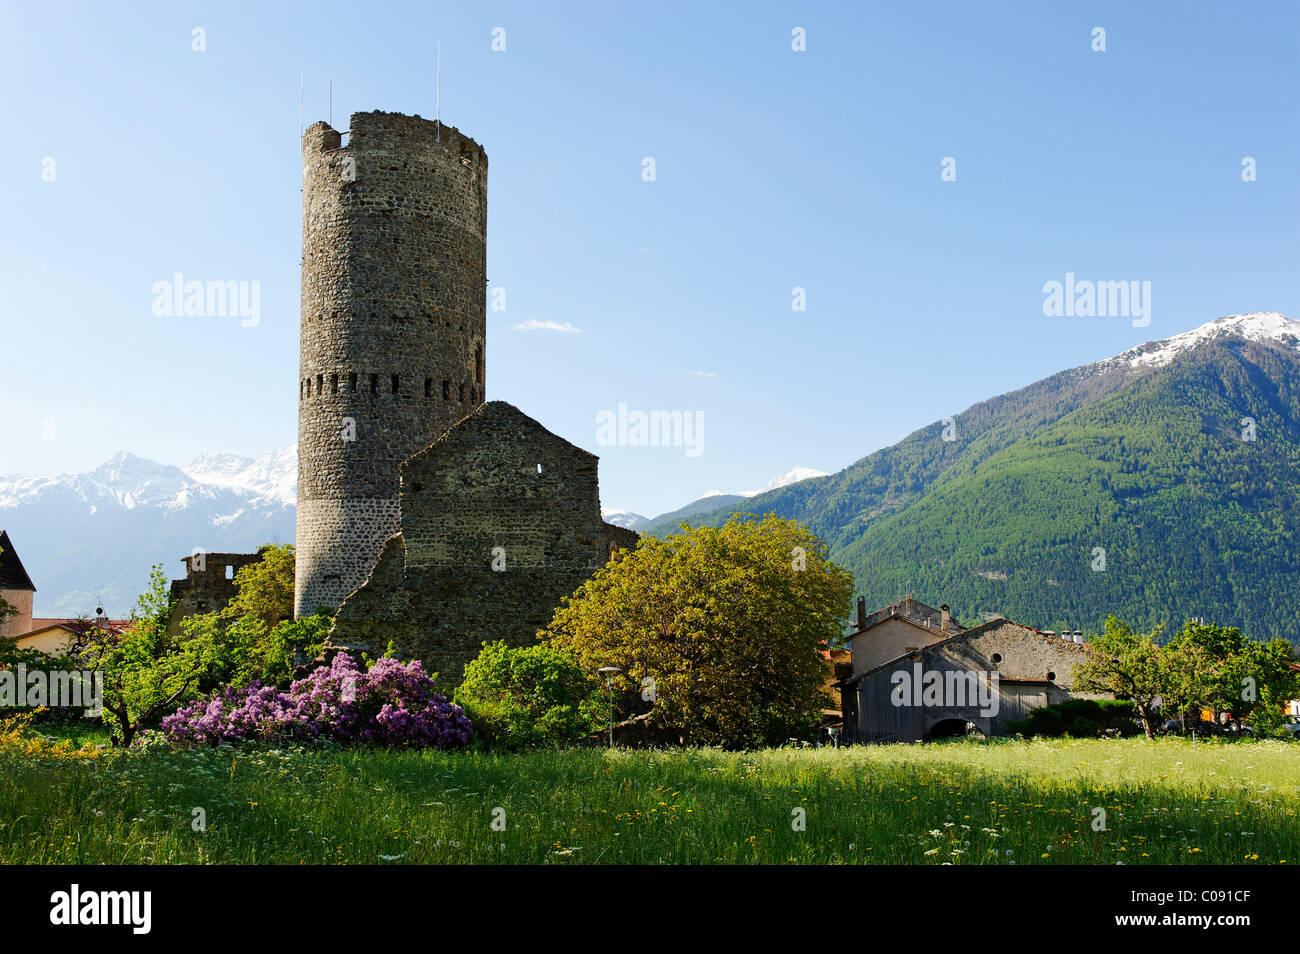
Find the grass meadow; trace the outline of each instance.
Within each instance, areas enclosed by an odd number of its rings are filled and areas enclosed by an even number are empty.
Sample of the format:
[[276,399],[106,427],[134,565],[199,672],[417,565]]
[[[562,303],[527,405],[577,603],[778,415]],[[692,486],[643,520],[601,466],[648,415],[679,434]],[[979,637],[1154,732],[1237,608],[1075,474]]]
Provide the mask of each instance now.
[[483,864],[662,863],[955,864],[1300,864],[1300,744],[1278,741],[1100,740],[955,742],[840,749],[779,749],[741,753],[712,750],[576,750],[505,753],[268,748],[79,750],[13,734],[0,739],[0,862],[11,864]]

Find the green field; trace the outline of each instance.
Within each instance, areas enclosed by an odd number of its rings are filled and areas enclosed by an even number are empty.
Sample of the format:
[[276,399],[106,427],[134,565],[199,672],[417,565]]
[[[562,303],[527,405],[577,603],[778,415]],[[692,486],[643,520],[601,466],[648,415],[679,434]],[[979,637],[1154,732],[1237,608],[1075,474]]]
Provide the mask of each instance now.
[[[1079,863],[1300,864],[1300,744],[1275,741],[999,741],[834,749],[784,749],[745,753],[710,750],[578,750],[504,754],[387,751],[240,749],[100,751],[93,757],[71,755],[10,738],[0,745],[0,863],[105,863],[771,863],[1018,864]],[[1096,808],[1105,809],[1106,831],[1093,831]],[[194,831],[195,808],[204,810],[206,831]],[[504,831],[492,828],[496,808],[504,809]],[[807,830],[793,830],[802,808]]]

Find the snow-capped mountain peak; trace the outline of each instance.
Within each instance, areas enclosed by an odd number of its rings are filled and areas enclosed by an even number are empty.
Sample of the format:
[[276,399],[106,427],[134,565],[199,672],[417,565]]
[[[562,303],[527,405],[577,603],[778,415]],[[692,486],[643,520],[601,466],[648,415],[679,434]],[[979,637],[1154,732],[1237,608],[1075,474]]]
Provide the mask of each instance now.
[[1144,343],[1096,364],[1102,369],[1120,365],[1132,368],[1148,368],[1165,366],[1183,353],[1211,340],[1233,337],[1253,341],[1275,342],[1285,347],[1300,350],[1300,321],[1275,312],[1257,312],[1220,317],[1188,331],[1163,339]]
[[752,496],[783,487],[808,479],[828,475],[824,472],[811,468],[797,466],[785,474],[772,478],[758,490],[744,496]]
[[297,445],[291,446],[254,459],[219,453],[203,454],[183,470],[190,478],[199,483],[254,493],[285,504],[296,503],[297,467]]

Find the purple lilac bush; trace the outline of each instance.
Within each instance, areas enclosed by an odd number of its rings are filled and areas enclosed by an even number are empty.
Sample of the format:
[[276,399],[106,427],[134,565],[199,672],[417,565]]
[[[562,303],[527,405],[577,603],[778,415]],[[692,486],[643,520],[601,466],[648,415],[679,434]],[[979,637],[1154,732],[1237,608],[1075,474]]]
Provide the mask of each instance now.
[[384,657],[364,672],[350,656],[340,652],[329,667],[321,667],[291,685],[287,692],[256,683],[245,689],[227,689],[186,706],[162,720],[162,730],[172,742],[182,744],[213,744],[250,740],[285,741],[333,740],[346,744],[450,748],[467,744],[473,731],[463,710],[434,691],[434,681],[425,674],[420,660],[405,664]]

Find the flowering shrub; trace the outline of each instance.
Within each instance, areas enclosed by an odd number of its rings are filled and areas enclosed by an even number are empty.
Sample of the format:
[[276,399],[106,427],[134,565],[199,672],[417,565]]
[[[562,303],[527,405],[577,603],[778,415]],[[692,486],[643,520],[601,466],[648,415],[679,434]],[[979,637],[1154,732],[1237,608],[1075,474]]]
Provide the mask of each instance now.
[[473,732],[464,711],[434,691],[434,683],[418,660],[405,664],[389,658],[381,659],[364,672],[349,655],[340,652],[329,667],[321,667],[291,685],[287,692],[257,683],[242,689],[229,688],[182,708],[162,721],[163,730],[174,743],[191,744],[257,740],[280,741],[328,739],[344,743],[447,748],[465,745]]

